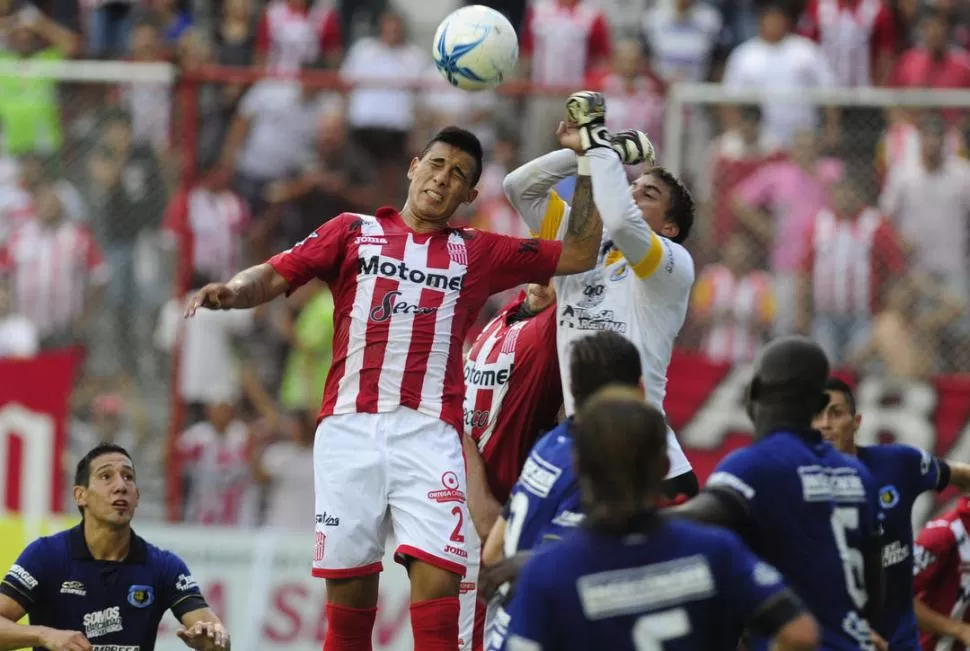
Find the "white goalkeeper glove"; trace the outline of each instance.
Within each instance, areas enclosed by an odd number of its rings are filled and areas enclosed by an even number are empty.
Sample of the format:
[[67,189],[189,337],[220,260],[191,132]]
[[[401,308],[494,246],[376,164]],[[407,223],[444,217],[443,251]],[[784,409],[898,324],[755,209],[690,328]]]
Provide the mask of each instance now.
[[626,130],[611,135],[611,146],[619,155],[625,165],[636,165],[644,163],[651,167],[656,164],[655,155],[655,148],[645,132],[634,130]]
[[570,124],[578,129],[583,154],[594,148],[612,148],[610,135],[605,126],[606,104],[602,94],[590,91],[582,91],[571,94],[566,102],[567,117]]

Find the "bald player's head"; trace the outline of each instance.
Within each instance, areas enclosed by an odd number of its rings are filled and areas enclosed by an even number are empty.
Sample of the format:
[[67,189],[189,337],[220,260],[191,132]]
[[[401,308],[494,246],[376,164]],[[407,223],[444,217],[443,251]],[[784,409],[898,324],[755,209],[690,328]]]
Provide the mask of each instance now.
[[763,434],[765,429],[779,425],[798,427],[809,427],[815,415],[827,402],[825,388],[830,368],[827,357],[819,345],[810,339],[798,336],[778,338],[764,348],[757,359],[748,397],[749,414],[755,422],[756,434]]

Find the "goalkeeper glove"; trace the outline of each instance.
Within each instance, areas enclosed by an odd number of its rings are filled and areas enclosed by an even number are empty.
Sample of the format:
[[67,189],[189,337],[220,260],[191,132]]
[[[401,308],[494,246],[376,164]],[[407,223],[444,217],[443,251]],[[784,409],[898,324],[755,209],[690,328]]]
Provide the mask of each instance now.
[[570,126],[577,127],[580,137],[583,153],[597,147],[606,148],[611,148],[610,135],[605,126],[606,104],[602,94],[590,91],[581,91],[572,94],[567,100],[566,105],[567,116]]
[[645,132],[634,130],[627,130],[611,135],[611,146],[619,155],[625,165],[636,165],[644,163],[651,167],[656,164],[654,146]]

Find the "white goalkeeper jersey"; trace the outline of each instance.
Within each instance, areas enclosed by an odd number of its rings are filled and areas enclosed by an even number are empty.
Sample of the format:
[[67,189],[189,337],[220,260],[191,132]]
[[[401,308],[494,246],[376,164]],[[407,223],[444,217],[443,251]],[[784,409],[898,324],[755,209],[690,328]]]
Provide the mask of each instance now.
[[[645,221],[632,199],[624,168],[614,152],[594,149],[589,153],[594,199],[604,223],[603,243],[597,266],[588,272],[553,278],[557,295],[557,342],[566,415],[574,414],[574,404],[570,389],[569,356],[572,342],[597,331],[612,330],[630,340],[639,351],[648,401],[662,411],[666,391],[667,373],[675,339],[685,320],[694,276],[693,259],[684,247],[654,233]],[[551,188],[562,179],[576,173],[576,153],[560,149],[524,165],[507,176],[503,186],[509,199],[528,224],[534,235],[546,239],[562,239],[567,226],[570,207]],[[691,468],[672,430],[668,429],[669,478],[688,472]]]

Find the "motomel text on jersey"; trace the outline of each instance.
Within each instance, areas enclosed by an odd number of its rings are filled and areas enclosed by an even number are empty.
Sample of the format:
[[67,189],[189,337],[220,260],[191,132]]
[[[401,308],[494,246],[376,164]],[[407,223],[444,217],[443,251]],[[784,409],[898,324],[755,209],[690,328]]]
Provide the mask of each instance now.
[[402,261],[383,259],[378,255],[374,255],[368,258],[358,257],[358,263],[359,275],[378,275],[414,283],[435,289],[457,291],[462,290],[464,279],[464,273],[449,275],[445,269],[427,270],[412,268]]
[[473,364],[466,364],[464,371],[464,375],[466,384],[482,387],[490,387],[505,385],[510,379],[514,364],[510,364],[508,368],[496,369],[481,369]]

